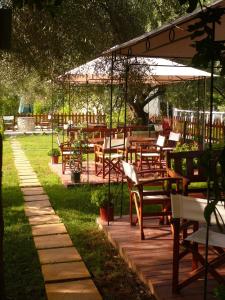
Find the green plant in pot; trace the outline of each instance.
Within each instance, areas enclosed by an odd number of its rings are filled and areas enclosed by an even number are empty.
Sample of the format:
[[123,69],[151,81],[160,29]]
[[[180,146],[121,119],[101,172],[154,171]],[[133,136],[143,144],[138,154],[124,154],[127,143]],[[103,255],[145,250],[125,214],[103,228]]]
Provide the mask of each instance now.
[[79,183],[81,179],[82,166],[82,162],[76,159],[78,158],[74,157],[76,156],[72,157],[69,164],[71,173],[71,182],[74,183]]
[[92,192],[91,199],[91,203],[96,205],[100,210],[100,218],[104,221],[113,221],[114,217],[114,207],[113,203],[114,193],[110,192],[110,194],[108,188],[105,187],[101,187]]
[[52,158],[52,163],[56,164],[58,163],[58,159],[60,155],[60,152],[58,148],[53,148],[48,151],[48,156],[51,156]]

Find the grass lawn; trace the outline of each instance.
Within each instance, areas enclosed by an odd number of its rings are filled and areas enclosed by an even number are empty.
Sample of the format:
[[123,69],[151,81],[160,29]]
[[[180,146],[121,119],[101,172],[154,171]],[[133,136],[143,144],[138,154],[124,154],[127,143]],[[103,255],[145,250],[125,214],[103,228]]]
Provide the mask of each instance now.
[[[25,152],[49,197],[53,207],[64,223],[73,242],[86,264],[91,274],[104,299],[152,299],[148,294],[144,286],[138,281],[136,277],[127,267],[116,251],[108,242],[102,232],[98,230],[95,220],[98,215],[98,210],[90,201],[90,196],[95,187],[88,185],[68,189],[63,186],[57,176],[53,174],[48,166],[50,159],[46,154],[51,147],[51,136],[42,135],[44,136],[26,136],[17,138],[20,142]],[[18,180],[15,170],[13,166],[11,149],[9,145],[9,139],[4,142],[4,169],[3,186],[5,229],[5,258],[7,291],[8,299],[45,299],[43,282],[41,276],[40,269],[36,253],[31,236],[31,232],[23,211],[23,202],[22,195],[18,186]],[[118,191],[118,202],[115,206],[118,213],[120,208],[121,189],[120,185],[112,187]],[[124,213],[128,212],[128,194],[125,188],[124,195]]]

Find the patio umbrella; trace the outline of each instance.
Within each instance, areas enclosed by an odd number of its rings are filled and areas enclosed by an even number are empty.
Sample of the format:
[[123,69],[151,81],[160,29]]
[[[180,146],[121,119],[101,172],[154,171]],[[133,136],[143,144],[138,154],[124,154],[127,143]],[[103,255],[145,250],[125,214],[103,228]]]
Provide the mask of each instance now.
[[[210,77],[210,73],[194,68],[181,64],[175,62],[167,59],[159,58],[143,58],[140,57],[136,58],[131,58],[128,63],[130,68],[135,68],[142,77],[143,81],[153,86],[181,82],[179,81],[195,80],[199,78]],[[72,82],[76,84],[111,84],[111,60],[104,57],[100,57],[73,69],[60,76],[58,80],[62,80]],[[120,60],[114,62],[113,73],[113,83],[118,84],[124,82],[123,74],[125,69],[124,61],[120,59]]]
[[22,97],[20,97],[20,101],[19,106],[18,113],[23,114],[32,113],[33,111],[31,104],[25,102],[24,98]]

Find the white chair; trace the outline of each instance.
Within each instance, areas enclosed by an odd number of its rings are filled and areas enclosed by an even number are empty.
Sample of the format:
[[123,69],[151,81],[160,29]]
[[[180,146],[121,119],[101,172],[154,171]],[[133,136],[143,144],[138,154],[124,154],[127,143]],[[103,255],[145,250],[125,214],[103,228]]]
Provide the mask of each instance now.
[[[178,194],[176,195],[171,195],[172,212],[174,233],[173,260],[173,270],[172,289],[174,293],[178,293],[182,288],[193,282],[203,276],[205,271],[204,267],[205,263],[205,260],[198,250],[198,244],[205,245],[206,237],[206,222],[204,216],[204,211],[208,201],[205,199],[191,197]],[[209,233],[209,240],[208,245],[212,248],[215,255],[209,262],[208,271],[220,284],[225,284],[225,280],[216,269],[218,267],[223,263],[225,263],[225,253],[223,249],[225,246],[225,234],[215,231],[215,227],[210,226]],[[185,257],[188,253],[192,253],[192,273],[185,279],[181,283],[179,280],[179,267],[181,259]],[[217,204],[216,208],[219,219],[221,218],[225,221],[225,211],[224,204]],[[211,224],[216,225],[217,221],[214,213],[211,217]],[[192,234],[188,228],[191,224],[193,228]],[[197,267],[199,262],[203,266]],[[181,238],[181,231],[183,234],[183,238]]]

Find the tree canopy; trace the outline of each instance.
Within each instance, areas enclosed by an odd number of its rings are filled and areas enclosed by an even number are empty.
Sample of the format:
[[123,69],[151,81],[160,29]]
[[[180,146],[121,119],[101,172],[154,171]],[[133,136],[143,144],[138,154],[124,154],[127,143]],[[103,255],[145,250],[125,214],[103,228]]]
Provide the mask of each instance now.
[[[29,98],[35,100],[42,93],[36,93],[36,84],[42,90],[45,97],[50,98],[51,91],[46,86],[45,81],[56,77],[66,71],[94,58],[110,47],[128,40],[162,25],[185,13],[186,8],[193,9],[196,5],[196,1],[160,0],[82,0],[51,0],[47,1],[41,0],[6,0],[0,2],[4,7],[12,5],[13,13],[12,49],[9,54],[1,53],[0,67],[0,95],[4,94],[5,100],[12,96],[17,97],[22,93],[27,93],[25,89],[28,85],[31,92]],[[130,104],[137,113],[141,111],[144,101],[151,90],[139,91],[139,104],[134,104],[135,93],[133,88],[130,95]],[[179,2],[183,2],[184,6],[180,6]]]

